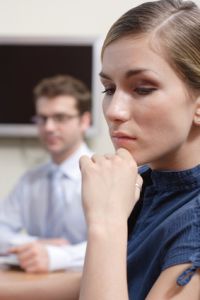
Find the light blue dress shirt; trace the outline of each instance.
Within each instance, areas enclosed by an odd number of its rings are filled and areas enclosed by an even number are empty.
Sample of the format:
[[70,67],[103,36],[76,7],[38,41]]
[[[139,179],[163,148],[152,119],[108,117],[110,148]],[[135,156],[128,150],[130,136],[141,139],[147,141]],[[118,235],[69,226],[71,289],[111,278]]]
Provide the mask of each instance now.
[[[0,201],[0,241],[1,245],[6,243],[12,245],[32,241],[39,238],[47,238],[48,209],[49,201],[49,174],[55,166],[54,162],[49,162],[26,173],[19,181],[15,188],[6,199]],[[83,264],[85,254],[87,230],[81,200],[81,175],[79,167],[79,160],[82,155],[87,155],[91,157],[92,153],[86,144],[82,144],[80,148],[70,157],[59,166],[62,171],[65,175],[62,180],[65,197],[65,205],[66,209],[62,211],[64,215],[60,218],[64,220],[64,226],[66,235],[64,237],[70,242],[71,246],[47,246],[50,262],[49,270],[52,270],[69,268],[74,266],[80,268]],[[26,231],[26,235],[20,233],[24,230]]]

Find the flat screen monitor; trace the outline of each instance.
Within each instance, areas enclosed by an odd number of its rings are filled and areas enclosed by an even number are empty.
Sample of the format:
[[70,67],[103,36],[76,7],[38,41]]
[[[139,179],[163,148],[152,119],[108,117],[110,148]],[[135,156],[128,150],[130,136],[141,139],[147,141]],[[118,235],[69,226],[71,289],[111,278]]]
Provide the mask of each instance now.
[[100,50],[100,39],[92,38],[88,38],[46,37],[0,37],[0,130],[0,137],[37,137],[37,130],[32,121],[35,112],[33,100],[33,88],[41,79],[61,74],[69,74],[82,80],[90,89],[92,93],[92,122],[87,134],[89,136],[95,134],[98,130],[99,122],[98,118],[99,114],[99,81],[98,76],[99,70]]

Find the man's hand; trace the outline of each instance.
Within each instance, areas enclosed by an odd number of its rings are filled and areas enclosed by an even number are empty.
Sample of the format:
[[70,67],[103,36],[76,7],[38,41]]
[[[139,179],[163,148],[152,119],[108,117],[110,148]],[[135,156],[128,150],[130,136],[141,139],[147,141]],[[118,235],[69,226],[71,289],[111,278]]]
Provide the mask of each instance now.
[[45,245],[38,241],[34,241],[36,242],[29,243],[22,245],[13,247],[9,250],[9,254],[10,253],[16,254],[19,260],[20,266],[23,269],[27,272],[32,273],[44,273],[48,272],[49,264],[49,259],[47,250]]
[[51,238],[49,239],[41,239],[37,241],[40,243],[46,245],[50,245],[61,246],[65,246],[70,244],[68,240],[60,238]]

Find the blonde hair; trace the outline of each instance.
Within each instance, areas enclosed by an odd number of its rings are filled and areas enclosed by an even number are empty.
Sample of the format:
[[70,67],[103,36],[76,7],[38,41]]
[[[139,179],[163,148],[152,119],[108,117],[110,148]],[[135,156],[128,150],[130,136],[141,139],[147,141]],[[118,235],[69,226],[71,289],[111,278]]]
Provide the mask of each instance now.
[[153,34],[153,35],[159,43],[167,56],[170,63],[191,88],[199,90],[200,88],[200,10],[196,4],[192,1],[172,0],[159,0],[161,1],[147,2],[130,10],[120,17],[112,26],[106,36],[102,49],[102,58],[106,47],[115,41],[123,37],[130,36],[134,36],[144,34]]

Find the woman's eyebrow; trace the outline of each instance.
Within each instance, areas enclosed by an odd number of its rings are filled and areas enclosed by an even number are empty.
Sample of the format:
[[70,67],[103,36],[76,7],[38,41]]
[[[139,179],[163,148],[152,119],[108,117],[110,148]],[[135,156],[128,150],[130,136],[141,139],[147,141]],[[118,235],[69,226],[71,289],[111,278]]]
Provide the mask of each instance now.
[[[155,74],[153,75],[158,75],[153,71],[148,69],[142,68],[138,68],[136,69],[132,69],[128,70],[125,74],[125,77],[128,78],[132,76],[136,76],[142,73],[149,72],[151,72]],[[105,79],[110,79],[110,77],[108,75],[101,71],[99,74],[99,76]]]
[[110,77],[103,72],[101,71],[99,74],[99,76],[106,79],[110,79]]
[[132,76],[135,76],[141,73],[149,71],[148,69],[139,68],[137,69],[133,69],[129,70],[125,73],[125,77],[128,78]]

